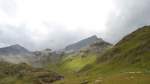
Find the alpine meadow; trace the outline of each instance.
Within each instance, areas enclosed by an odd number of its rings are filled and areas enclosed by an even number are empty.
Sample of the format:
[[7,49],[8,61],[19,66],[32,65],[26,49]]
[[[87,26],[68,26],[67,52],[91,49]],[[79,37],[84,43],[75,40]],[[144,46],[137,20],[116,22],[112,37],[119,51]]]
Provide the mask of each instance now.
[[0,0],[0,84],[150,84],[150,17],[150,0],[139,0],[141,1],[133,0]]

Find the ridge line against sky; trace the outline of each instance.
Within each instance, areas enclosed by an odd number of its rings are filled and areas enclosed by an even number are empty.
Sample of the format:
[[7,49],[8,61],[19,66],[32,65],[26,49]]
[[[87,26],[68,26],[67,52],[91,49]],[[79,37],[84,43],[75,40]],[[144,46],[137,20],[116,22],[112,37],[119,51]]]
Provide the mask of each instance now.
[[49,47],[47,48],[57,49],[62,48],[69,44],[73,43],[80,40],[93,35],[98,35],[96,36],[100,37],[109,42],[114,43],[118,42],[123,36],[133,31],[139,27],[150,24],[150,19],[149,21],[150,15],[150,0],[143,0],[139,1],[135,0],[0,0],[0,47],[16,44],[20,44],[26,47],[31,50],[42,49]]

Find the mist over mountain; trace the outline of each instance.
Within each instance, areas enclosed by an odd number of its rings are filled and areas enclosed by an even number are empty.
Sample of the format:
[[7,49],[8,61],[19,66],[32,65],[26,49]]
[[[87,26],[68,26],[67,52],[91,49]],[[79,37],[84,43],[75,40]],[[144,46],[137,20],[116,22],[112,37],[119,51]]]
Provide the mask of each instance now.
[[16,45],[12,45],[7,47],[0,48],[0,60],[3,61],[4,61],[17,64],[20,63],[26,63],[31,64],[31,62],[34,62],[36,58],[35,59],[35,55],[33,55],[33,53],[28,50],[20,45],[18,44],[14,44]]
[[[38,1],[34,0],[30,1],[18,0],[0,0],[0,38],[1,42],[0,43],[0,47],[2,47],[14,44],[21,44],[28,49],[33,50],[41,50],[47,48],[47,47],[53,49],[59,49],[59,47],[63,48],[67,45],[77,41],[88,36],[94,35],[95,34],[100,37],[101,37],[108,42],[112,43],[114,44],[120,40],[123,36],[128,34],[140,27],[146,25],[150,23],[149,19],[150,11],[149,13],[150,4],[149,6],[150,1],[148,0],[141,0],[137,2],[137,0],[125,0],[121,1],[117,0],[97,0],[93,1],[91,0],[85,1],[87,0],[79,1],[81,0],[71,1],[66,0],[62,1],[57,1],[45,0],[47,1],[40,0]],[[58,4],[58,2],[60,2],[63,4]],[[117,31],[115,30],[119,30],[119,32]],[[29,40],[24,40],[27,39]]]

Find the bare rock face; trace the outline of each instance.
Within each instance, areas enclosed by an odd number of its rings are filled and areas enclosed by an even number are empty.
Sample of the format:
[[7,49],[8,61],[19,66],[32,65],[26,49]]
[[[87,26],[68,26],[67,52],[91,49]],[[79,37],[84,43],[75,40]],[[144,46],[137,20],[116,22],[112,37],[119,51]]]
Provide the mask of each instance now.
[[60,58],[61,54],[58,54],[50,49],[44,49],[44,50],[31,52],[35,55],[35,61],[33,62],[34,66],[41,66],[49,63],[53,64],[57,62]]

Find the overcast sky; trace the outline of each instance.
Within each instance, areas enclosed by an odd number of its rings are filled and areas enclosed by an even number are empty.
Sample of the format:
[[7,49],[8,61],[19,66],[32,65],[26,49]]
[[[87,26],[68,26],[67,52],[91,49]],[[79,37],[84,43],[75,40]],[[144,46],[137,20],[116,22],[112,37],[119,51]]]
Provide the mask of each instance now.
[[119,41],[123,36],[133,31],[139,27],[150,24],[150,0],[95,0],[0,0],[0,47],[2,47],[15,44],[19,44],[31,50],[34,50],[48,48],[56,49],[65,47],[67,45],[75,42],[92,35],[96,35],[111,43],[115,43]]

